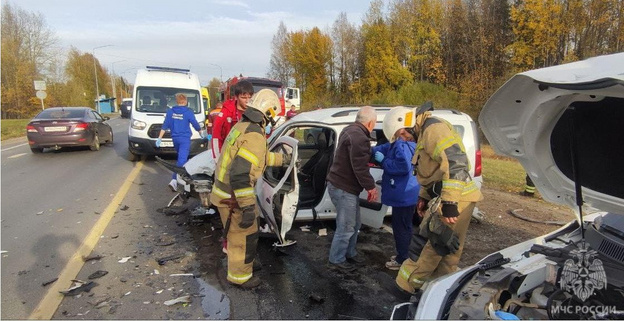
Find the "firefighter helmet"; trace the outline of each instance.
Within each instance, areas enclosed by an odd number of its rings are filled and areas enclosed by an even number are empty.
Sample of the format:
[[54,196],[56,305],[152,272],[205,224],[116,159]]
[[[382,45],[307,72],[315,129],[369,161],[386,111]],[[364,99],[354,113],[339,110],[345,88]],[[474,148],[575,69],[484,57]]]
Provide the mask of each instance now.
[[415,124],[415,109],[401,106],[398,106],[393,108],[385,115],[382,126],[384,135],[385,135],[389,142],[394,142],[396,139],[395,134],[399,129],[404,128],[412,128]]
[[250,108],[256,109],[266,116],[267,118],[271,120],[277,116],[281,111],[281,104],[277,95],[273,90],[269,89],[262,89],[255,93],[248,102],[247,105]]

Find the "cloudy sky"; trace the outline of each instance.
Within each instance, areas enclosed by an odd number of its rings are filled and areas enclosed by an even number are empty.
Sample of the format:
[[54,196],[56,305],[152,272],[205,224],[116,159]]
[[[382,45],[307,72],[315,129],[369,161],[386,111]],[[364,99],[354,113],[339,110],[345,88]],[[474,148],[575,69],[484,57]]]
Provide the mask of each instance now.
[[346,12],[349,21],[358,25],[369,6],[369,0],[294,0],[290,1],[252,0],[32,0],[8,0],[10,4],[31,12],[41,13],[50,29],[54,31],[65,51],[71,46],[82,52],[93,52],[95,47],[106,46],[95,50],[95,55],[104,67],[134,82],[136,69],[149,65],[155,65],[188,68],[199,75],[204,86],[214,77],[226,79],[241,73],[248,76],[265,76],[268,70],[271,51],[271,40],[282,20],[289,31],[305,30],[315,26],[328,31],[340,12]]

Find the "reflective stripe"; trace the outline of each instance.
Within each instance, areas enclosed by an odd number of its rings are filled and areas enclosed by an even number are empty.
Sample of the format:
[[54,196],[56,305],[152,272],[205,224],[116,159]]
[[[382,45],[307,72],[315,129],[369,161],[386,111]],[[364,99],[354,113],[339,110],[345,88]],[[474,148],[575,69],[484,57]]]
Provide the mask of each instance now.
[[257,167],[259,166],[259,159],[252,153],[248,150],[244,148],[241,147],[238,151],[237,155],[240,156],[248,161]]
[[432,157],[433,159],[437,159],[442,151],[443,151],[451,146],[455,144],[457,144],[461,147],[462,146],[461,141],[456,136],[452,136],[438,143],[435,148]]
[[250,187],[246,188],[238,189],[234,190],[234,193],[237,198],[245,197],[254,195],[254,189],[253,187]]
[[240,284],[244,283],[250,279],[253,275],[252,273],[247,274],[235,275],[228,271],[228,278],[235,280],[238,284]]
[[223,191],[217,187],[215,186],[213,186],[213,190],[212,191],[217,195],[222,198],[227,199],[231,198],[231,195]]
[[466,185],[466,183],[462,181],[454,180],[443,180],[443,183],[442,188],[445,189],[451,189],[463,191]]
[[269,151],[268,156],[267,166],[274,166],[276,161],[275,158],[275,154]]
[[536,188],[537,187],[533,187],[531,186],[525,185],[525,191],[532,193],[535,192]]
[[467,183],[462,192],[462,195],[465,195],[475,191],[479,189],[474,181],[470,181],[472,182]]
[[408,280],[411,274],[411,273],[412,272],[407,270],[407,266],[403,265],[402,265],[399,272],[399,275],[406,280]]

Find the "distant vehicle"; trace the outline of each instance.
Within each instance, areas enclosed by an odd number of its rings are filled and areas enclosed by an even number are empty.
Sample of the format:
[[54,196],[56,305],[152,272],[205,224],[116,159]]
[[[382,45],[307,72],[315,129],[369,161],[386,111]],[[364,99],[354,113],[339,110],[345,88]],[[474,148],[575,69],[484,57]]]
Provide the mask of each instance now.
[[295,106],[295,110],[300,110],[301,101],[300,90],[299,88],[289,87],[287,87],[284,99],[286,109],[289,110],[293,106]]
[[120,106],[121,119],[122,118],[129,118],[131,114],[132,108],[132,103],[133,99],[131,98],[123,98],[123,100]]
[[573,209],[578,218],[553,232],[509,247],[488,255],[474,265],[430,281],[424,285],[422,295],[395,307],[391,319],[532,320],[552,319],[557,320],[621,320],[624,316],[624,174],[621,168],[624,163],[624,154],[620,146],[624,108],[624,53],[591,58],[587,60],[524,72],[514,76],[491,96],[480,113],[479,122],[487,139],[498,154],[516,158],[523,166],[544,199]]
[[99,151],[101,143],[113,144],[113,132],[111,126],[106,122],[110,117],[103,117],[93,109],[86,107],[54,107],[43,110],[28,123],[26,127],[28,142],[33,153],[42,153],[45,148],[53,148],[57,150],[63,147],[87,146],[94,151]]
[[281,104],[281,112],[277,115],[284,120],[286,111],[284,97],[284,88],[282,82],[266,78],[252,77],[244,77],[233,77],[227,80],[220,85],[219,92],[221,101],[224,101],[235,98],[234,94],[234,90],[233,86],[240,81],[244,80],[248,81],[252,84],[254,88],[254,92],[258,92],[259,90],[267,88],[273,90],[277,94]]
[[[148,66],[143,70],[138,70],[134,85],[133,106],[128,134],[129,159],[136,162],[140,155],[176,154],[169,131],[165,133],[160,148],[156,148],[155,144],[161,130],[165,115],[169,108],[176,105],[175,95],[181,93],[187,96],[188,106],[193,112],[202,129],[205,128],[206,110],[202,99],[200,82],[198,76],[187,69]],[[198,132],[192,130],[190,155],[195,155],[207,149],[207,142],[201,138]]]

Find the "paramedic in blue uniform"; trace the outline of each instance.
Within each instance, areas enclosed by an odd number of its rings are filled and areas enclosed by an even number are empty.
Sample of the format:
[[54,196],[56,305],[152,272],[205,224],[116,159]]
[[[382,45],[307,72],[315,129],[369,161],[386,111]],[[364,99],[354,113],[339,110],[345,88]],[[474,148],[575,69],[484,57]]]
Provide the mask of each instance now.
[[[166,130],[170,130],[171,136],[177,155],[177,166],[181,167],[187,162],[190,151],[192,133],[189,125],[192,125],[194,129],[200,133],[200,136],[204,137],[204,133],[201,132],[201,128],[195,117],[193,111],[187,107],[187,96],[179,92],[176,96],[176,105],[167,111],[165,118],[156,143],[156,147],[160,148],[161,144],[161,140],[164,135]],[[169,185],[175,193],[177,186],[176,173],[173,173]]]

